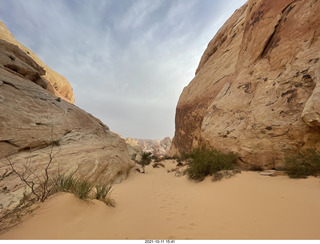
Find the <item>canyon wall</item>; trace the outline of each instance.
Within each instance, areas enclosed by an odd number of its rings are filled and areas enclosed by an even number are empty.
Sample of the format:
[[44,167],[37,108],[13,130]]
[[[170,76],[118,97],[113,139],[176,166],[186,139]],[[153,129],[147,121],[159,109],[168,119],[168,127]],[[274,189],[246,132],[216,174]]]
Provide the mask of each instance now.
[[320,5],[320,1],[314,0],[250,0],[230,17],[210,42],[201,59],[194,78],[182,92],[176,110],[175,125],[176,129],[171,148],[170,155],[176,155],[189,151],[194,147],[205,145],[225,151],[232,151],[238,154],[241,162],[247,165],[257,165],[269,168],[273,168],[283,165],[285,154],[308,148],[320,148]]
[[74,105],[66,101],[72,98],[71,93],[65,93],[66,97],[60,97],[64,90],[60,86],[59,95],[49,90],[47,77],[48,68],[39,66],[39,59],[33,59],[31,55],[13,41],[9,42],[0,35],[0,213],[17,205],[24,194],[28,189],[8,165],[10,160],[19,173],[26,172],[29,176],[29,181],[37,177],[41,177],[44,172],[44,167],[53,159],[49,169],[51,175],[75,172],[80,177],[93,181],[97,184],[107,184],[114,183],[126,178],[134,164],[131,158],[132,148],[120,137],[110,131],[108,127],[95,117]]

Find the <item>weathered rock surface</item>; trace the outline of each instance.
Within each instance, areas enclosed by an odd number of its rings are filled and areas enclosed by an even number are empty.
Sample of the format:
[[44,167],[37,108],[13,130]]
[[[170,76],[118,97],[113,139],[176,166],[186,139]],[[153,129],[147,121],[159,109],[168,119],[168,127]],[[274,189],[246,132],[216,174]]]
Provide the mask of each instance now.
[[25,186],[12,171],[8,165],[8,157],[20,172],[24,171],[23,166],[29,167],[32,171],[30,178],[42,175],[44,166],[50,161],[50,155],[54,157],[49,170],[53,173],[59,170],[61,173],[77,171],[77,175],[94,181],[98,184],[108,184],[125,178],[134,164],[130,157],[129,147],[124,140],[112,132],[100,121],[74,105],[54,95],[46,90],[47,83],[45,77],[45,70],[41,67],[29,56],[17,46],[0,39],[0,211],[15,206],[23,195]]
[[16,40],[12,34],[0,20],[0,39],[13,44],[17,46],[27,55],[46,71],[44,76],[42,78],[48,83],[46,87],[47,90],[56,95],[69,102],[74,103],[75,100],[72,87],[71,86],[65,77],[54,71],[50,68],[41,60],[29,49]]
[[176,110],[176,130],[171,149],[170,154],[178,154],[189,150],[194,147],[204,144],[225,151],[232,151],[238,153],[241,161],[247,164],[255,164],[271,168],[283,164],[284,154],[287,150],[292,152],[306,148],[320,148],[320,5],[320,1],[306,0],[297,1],[293,0],[250,0],[233,14],[210,42],[202,57],[194,78],[181,94]]
[[134,148],[135,148],[137,152],[142,151],[146,152],[150,152],[154,155],[158,157],[164,157],[169,152],[171,145],[171,138],[169,137],[165,137],[164,139],[160,140],[144,139],[140,139],[126,138],[125,141]]

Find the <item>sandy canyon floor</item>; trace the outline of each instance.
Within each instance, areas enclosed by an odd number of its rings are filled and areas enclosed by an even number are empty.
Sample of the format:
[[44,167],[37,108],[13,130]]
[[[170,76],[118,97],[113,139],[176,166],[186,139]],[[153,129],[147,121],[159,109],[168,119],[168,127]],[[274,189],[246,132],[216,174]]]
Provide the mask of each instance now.
[[175,177],[173,173],[167,173],[167,169],[173,168],[174,164],[167,160],[164,168],[154,168],[150,166],[146,168],[146,174],[134,173],[125,181],[114,186],[111,196],[117,203],[116,207],[112,208],[99,201],[82,201],[70,194],[60,193],[53,196],[43,204],[35,213],[20,224],[1,235],[0,239],[320,239],[320,178],[310,177],[306,179],[290,179],[286,176],[278,176],[274,177],[262,176],[256,172],[243,172],[230,179],[224,179],[219,182],[212,182],[210,178],[198,183],[193,182],[184,177]]

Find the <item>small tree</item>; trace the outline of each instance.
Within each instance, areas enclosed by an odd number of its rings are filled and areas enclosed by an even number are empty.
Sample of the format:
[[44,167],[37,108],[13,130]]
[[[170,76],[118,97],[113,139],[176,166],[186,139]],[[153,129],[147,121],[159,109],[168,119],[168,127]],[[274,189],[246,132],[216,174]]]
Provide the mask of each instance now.
[[153,154],[149,152],[143,152],[142,157],[141,155],[141,159],[140,161],[136,161],[137,163],[141,165],[143,171],[141,172],[144,173],[145,173],[145,166],[150,164],[152,159],[151,155]]

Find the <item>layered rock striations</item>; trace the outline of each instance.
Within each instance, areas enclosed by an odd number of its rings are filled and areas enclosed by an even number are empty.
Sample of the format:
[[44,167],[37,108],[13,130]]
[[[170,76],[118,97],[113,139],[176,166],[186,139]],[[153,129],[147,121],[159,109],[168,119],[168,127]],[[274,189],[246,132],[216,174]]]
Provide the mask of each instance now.
[[176,130],[171,149],[170,154],[178,154],[188,151],[197,146],[204,145],[217,148],[224,151],[232,151],[238,153],[242,162],[272,168],[283,164],[285,153],[308,148],[320,148],[320,23],[320,2],[308,0],[304,1],[284,0],[250,0],[233,14],[210,42],[202,57],[194,78],[181,94],[176,110]]
[[0,211],[15,206],[22,197],[26,187],[8,165],[8,159],[13,163],[18,171],[24,172],[26,167],[31,170],[30,179],[43,174],[44,166],[53,158],[49,171],[53,173],[61,173],[74,172],[83,178],[87,178],[99,184],[108,184],[125,178],[134,164],[131,159],[130,148],[119,136],[111,132],[108,127],[88,113],[48,91],[48,84],[46,78],[47,71],[21,49],[17,46],[4,40],[0,40],[0,200]]

